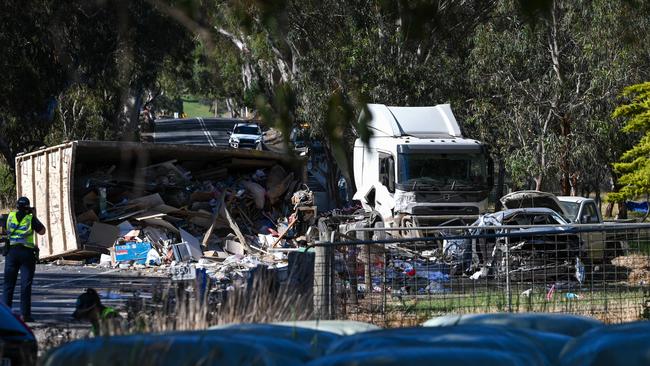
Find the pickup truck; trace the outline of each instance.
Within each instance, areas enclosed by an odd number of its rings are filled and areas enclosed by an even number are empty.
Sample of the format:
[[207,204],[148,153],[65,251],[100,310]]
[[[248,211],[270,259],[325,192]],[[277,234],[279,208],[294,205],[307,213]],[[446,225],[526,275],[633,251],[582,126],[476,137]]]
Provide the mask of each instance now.
[[[591,244],[589,245],[590,257],[595,261],[598,259],[607,260],[623,254],[628,249],[628,245],[625,239],[625,233],[619,233],[615,231],[607,230],[601,231],[594,231],[586,233],[581,233],[581,239]],[[615,222],[604,222],[602,216],[594,199],[577,196],[556,196],[564,210],[567,220],[574,224],[601,225],[611,225]]]
[[566,219],[575,224],[599,224],[603,223],[602,217],[594,199],[577,196],[557,196],[557,198],[560,202],[566,214]]
[[609,226],[616,223],[603,221],[598,207],[593,199],[576,196],[556,196],[551,193],[536,191],[518,191],[506,195],[500,199],[503,206],[508,209],[521,208],[544,207],[549,208],[560,214],[572,225],[585,225],[579,235],[585,246],[589,259],[595,263],[607,262],[616,256],[624,254],[628,247],[624,231],[612,230]]

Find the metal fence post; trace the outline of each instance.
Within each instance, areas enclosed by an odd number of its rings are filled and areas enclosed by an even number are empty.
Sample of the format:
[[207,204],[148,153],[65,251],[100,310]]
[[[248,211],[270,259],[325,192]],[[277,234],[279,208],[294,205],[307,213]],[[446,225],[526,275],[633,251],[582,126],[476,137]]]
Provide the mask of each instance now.
[[329,258],[328,261],[329,265],[328,270],[328,283],[329,291],[328,298],[329,302],[327,307],[328,309],[328,319],[336,319],[337,305],[337,286],[336,281],[337,277],[335,255],[335,247],[331,243],[332,243],[340,239],[337,231],[333,231],[330,236],[330,245],[326,246],[326,254]]
[[[507,302],[508,312],[513,312],[512,305],[512,296],[510,280],[510,271],[509,269],[510,265],[510,261],[509,242],[510,244],[509,236],[505,236],[505,248],[506,276],[506,282]],[[508,232],[505,234],[509,234],[509,230]]]
[[330,319],[334,317],[333,301],[333,275],[334,270],[333,265],[333,247],[327,242],[330,238],[332,233],[323,218],[318,222],[319,234],[319,243],[315,247],[314,280],[313,302],[315,315],[317,319]]

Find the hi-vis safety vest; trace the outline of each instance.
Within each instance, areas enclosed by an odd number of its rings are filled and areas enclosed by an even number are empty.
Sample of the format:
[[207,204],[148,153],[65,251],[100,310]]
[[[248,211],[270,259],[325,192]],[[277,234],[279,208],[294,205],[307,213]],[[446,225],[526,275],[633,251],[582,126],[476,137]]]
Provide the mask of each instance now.
[[105,320],[113,316],[114,316],[118,315],[116,311],[113,308],[109,307],[105,307],[102,311],[100,315],[100,316],[102,320]]
[[[100,321],[104,322],[110,318],[119,317],[119,315],[116,310],[110,307],[106,307],[101,311],[100,316]],[[94,336],[99,336],[100,334],[100,330],[97,326],[93,325],[91,328],[91,330]]]
[[9,236],[10,246],[18,245],[22,245],[29,248],[34,248],[34,238],[32,226],[32,222],[33,214],[26,214],[19,223],[16,216],[16,212],[10,212],[7,219],[7,231]]

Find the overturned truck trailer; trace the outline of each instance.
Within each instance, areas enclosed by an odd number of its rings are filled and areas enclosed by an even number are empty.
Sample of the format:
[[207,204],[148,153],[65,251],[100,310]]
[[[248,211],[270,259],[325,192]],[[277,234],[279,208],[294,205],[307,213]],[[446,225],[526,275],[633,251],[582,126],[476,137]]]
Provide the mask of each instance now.
[[[234,180],[236,176],[255,174],[256,170],[280,166],[287,172],[291,172],[297,181],[306,181],[304,161],[285,154],[248,150],[241,150],[203,146],[146,144],[131,142],[88,141],[74,141],[18,156],[15,161],[17,180],[16,185],[17,195],[29,197],[39,218],[47,229],[46,235],[35,237],[41,259],[48,260],[65,257],[80,257],[105,251],[111,244],[79,239],[82,226],[78,221],[79,215],[87,211],[85,199],[90,191],[113,186],[118,182],[120,187],[129,186],[129,190],[119,197],[122,201],[135,200],[154,192],[169,193],[174,186],[174,177],[153,183],[145,179],[150,167],[174,163],[181,171],[177,173],[183,179],[183,174],[194,177],[197,181],[210,178],[214,181]],[[99,215],[110,209],[103,200]],[[107,218],[117,224],[121,217]],[[190,194],[177,187],[179,195]],[[113,178],[104,179],[102,173]]]

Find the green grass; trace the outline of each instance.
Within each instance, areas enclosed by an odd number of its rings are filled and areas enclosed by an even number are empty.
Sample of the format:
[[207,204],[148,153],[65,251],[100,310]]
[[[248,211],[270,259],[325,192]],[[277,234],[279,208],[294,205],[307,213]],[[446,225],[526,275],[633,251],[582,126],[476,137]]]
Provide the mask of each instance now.
[[183,110],[187,117],[213,117],[214,115],[210,110],[208,105],[202,104],[197,100],[193,98],[183,98]]
[[[504,289],[482,289],[482,290],[463,293],[446,293],[426,295],[410,296],[400,299],[388,297],[384,304],[381,294],[374,294],[361,300],[358,305],[347,305],[340,314],[340,318],[368,322],[385,327],[417,326],[427,320],[439,316],[451,314],[480,314],[500,312],[508,312],[508,300]],[[627,287],[611,288],[600,290],[576,289],[572,292],[580,296],[580,298],[567,298],[565,290],[556,292],[550,301],[546,301],[546,290],[538,289],[528,296],[519,293],[522,289],[515,287],[512,294],[511,311],[515,313],[532,312],[565,313],[592,317],[607,323],[620,323],[650,318],[650,291],[642,288]]]
[[[580,295],[580,299],[567,299],[564,293],[556,293],[552,300],[546,301],[546,293],[539,293],[526,296],[512,293],[512,312],[554,312],[579,314],[593,316],[607,322],[619,322],[625,320],[637,320],[643,311],[647,295],[643,291],[637,290],[608,291],[574,291]],[[403,302],[392,300],[387,305],[387,310],[424,319],[451,313],[479,313],[508,312],[507,298],[504,292],[498,291],[486,291],[469,294],[444,294],[408,299]]]

